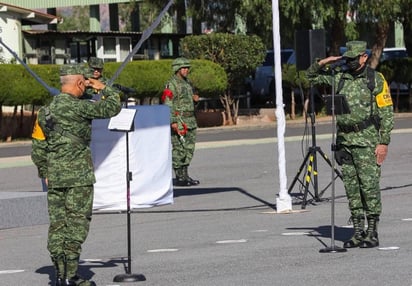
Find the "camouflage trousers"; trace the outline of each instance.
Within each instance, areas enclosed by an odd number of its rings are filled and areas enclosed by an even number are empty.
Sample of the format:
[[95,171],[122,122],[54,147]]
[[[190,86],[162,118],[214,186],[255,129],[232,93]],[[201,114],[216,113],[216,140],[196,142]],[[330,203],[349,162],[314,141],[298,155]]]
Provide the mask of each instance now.
[[179,135],[173,132],[171,136],[172,146],[172,161],[173,169],[177,169],[181,168],[185,166],[189,166],[194,154],[195,148],[197,129],[189,129],[186,134],[182,137]]
[[350,154],[351,162],[342,165],[343,182],[345,187],[346,193],[349,203],[349,208],[352,216],[371,215],[380,215],[382,209],[379,183],[381,172],[380,166],[376,164],[376,158],[374,152],[376,148],[368,147],[346,147],[345,150]]
[[[63,188],[49,188],[47,197],[48,203],[49,220],[50,222],[48,233],[48,243],[47,247],[54,262],[60,265],[58,268],[62,267],[62,261],[67,265],[67,278],[75,276],[77,272],[79,258],[81,253],[82,245],[88,235],[92,214],[93,192],[93,185],[89,186],[83,186]],[[65,269],[58,269],[62,274]]]

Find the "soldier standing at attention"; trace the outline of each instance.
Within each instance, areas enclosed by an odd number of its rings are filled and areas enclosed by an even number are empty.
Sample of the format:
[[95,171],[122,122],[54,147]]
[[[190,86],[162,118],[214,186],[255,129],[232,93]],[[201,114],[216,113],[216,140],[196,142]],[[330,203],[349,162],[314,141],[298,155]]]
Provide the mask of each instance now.
[[[103,59],[95,57],[90,57],[89,62],[88,60],[88,65],[90,69],[91,77],[102,82],[106,84],[108,80],[104,77],[103,78],[104,63]],[[99,94],[98,90],[94,88],[88,87],[85,92],[85,94],[80,98],[85,99],[99,99],[95,97]]]
[[[334,81],[336,93],[344,95],[349,105],[350,114],[337,115],[337,132],[335,158],[337,162],[342,168],[343,179],[354,229],[354,235],[342,245],[346,248],[360,247],[365,249],[379,246],[377,225],[381,214],[381,196],[379,183],[381,172],[381,166],[387,155],[390,136],[393,126],[393,107],[389,88],[384,76],[367,66],[368,55],[366,51],[366,41],[353,41],[346,43],[347,51],[342,56],[331,56],[324,59],[317,59],[307,70],[308,79],[315,83],[331,85]],[[345,66],[338,70],[334,79],[328,69],[336,60],[345,60]],[[365,231],[365,215],[367,220],[368,226]]]
[[[90,147],[92,119],[109,118],[118,114],[121,109],[119,94],[113,89],[100,81],[92,78],[86,79],[85,74],[89,70],[82,65],[63,65],[60,70],[61,93],[53,98],[52,102],[39,110],[35,128],[33,134],[32,159],[38,169],[39,176],[47,181],[48,189],[47,200],[50,225],[49,226],[47,247],[56,271],[56,286],[89,285],[95,285],[95,283],[81,278],[77,273],[82,244],[87,236],[92,215],[93,189],[95,178]],[[84,93],[87,85],[99,91],[106,96],[106,100],[94,102],[79,99]]]
[[172,153],[172,163],[176,178],[175,185],[180,186],[189,186],[198,185],[199,181],[191,178],[188,173],[188,168],[192,160],[195,148],[197,125],[195,114],[195,105],[199,100],[199,96],[194,94],[192,85],[187,78],[191,66],[188,59],[182,57],[175,59],[172,63],[172,69],[174,74],[167,83],[162,95],[162,102],[170,107],[171,129]]

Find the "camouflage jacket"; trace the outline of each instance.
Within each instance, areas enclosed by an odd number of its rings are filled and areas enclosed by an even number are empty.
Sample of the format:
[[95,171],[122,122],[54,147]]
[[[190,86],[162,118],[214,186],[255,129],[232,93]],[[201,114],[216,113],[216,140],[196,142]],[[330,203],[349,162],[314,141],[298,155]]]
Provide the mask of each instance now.
[[121,109],[121,105],[119,95],[111,87],[107,87],[103,90],[103,94],[107,97],[105,101],[91,102],[86,100],[82,100],[66,93],[61,93],[53,98],[52,102],[47,106],[40,109],[38,113],[38,122],[45,136],[45,140],[32,139],[32,159],[38,169],[39,176],[48,179],[48,186],[52,188],[86,185],[92,185],[95,181],[94,171],[90,147],[91,133],[91,124],[93,119],[105,118],[109,118],[119,113]]
[[[177,123],[180,125],[184,123],[187,125],[188,129],[193,129],[197,128],[197,124],[195,116],[195,104],[193,100],[193,88],[190,82],[186,79],[182,79],[175,75],[167,82],[162,98],[162,102],[170,107],[171,117],[171,123]],[[181,129],[181,126],[178,127]]]
[[[325,84],[331,86],[333,82],[336,91],[345,96],[349,106],[350,113],[336,116],[337,126],[338,124],[337,143],[347,146],[372,147],[378,144],[390,144],[390,134],[393,128],[394,121],[392,101],[388,85],[382,74],[378,72],[373,73],[375,82],[372,93],[368,86],[367,66],[359,75],[354,76],[349,73],[338,72],[334,77],[329,73],[323,72],[317,62],[311,65],[307,71],[307,75],[310,81],[317,84]],[[366,128],[358,132],[343,132],[339,130],[339,126],[352,126],[368,119],[371,115],[379,119],[379,131],[373,124]]]

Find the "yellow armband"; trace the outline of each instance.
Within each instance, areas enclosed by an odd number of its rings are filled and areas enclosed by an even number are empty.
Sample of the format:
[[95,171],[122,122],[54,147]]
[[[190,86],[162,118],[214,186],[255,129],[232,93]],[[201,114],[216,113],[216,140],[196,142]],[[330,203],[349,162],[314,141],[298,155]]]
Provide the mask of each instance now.
[[32,134],[32,138],[35,139],[40,140],[44,140],[46,139],[43,131],[40,126],[38,122],[38,119],[36,119]]
[[383,83],[383,88],[381,92],[380,93],[376,95],[376,102],[378,107],[380,108],[393,105],[393,104],[389,88],[387,83],[385,79]]

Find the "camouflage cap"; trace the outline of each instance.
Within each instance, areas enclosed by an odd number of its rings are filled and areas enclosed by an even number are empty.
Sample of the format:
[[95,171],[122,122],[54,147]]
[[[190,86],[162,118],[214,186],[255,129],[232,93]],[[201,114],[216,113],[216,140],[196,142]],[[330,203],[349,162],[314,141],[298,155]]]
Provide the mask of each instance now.
[[351,41],[346,43],[347,50],[343,55],[343,57],[353,58],[357,57],[357,56],[365,53],[366,51],[367,43],[364,41]]
[[62,65],[60,68],[60,76],[73,75],[82,75],[87,78],[90,77],[91,77],[92,74],[89,68],[82,64],[65,64],[67,65]]
[[103,69],[104,67],[104,63],[103,59],[95,57],[91,57],[89,60],[88,65],[89,63],[89,67],[94,68]]
[[180,58],[176,58],[172,63],[172,69],[174,73],[175,73],[182,68],[189,68],[191,67],[190,62],[187,58],[181,57]]

